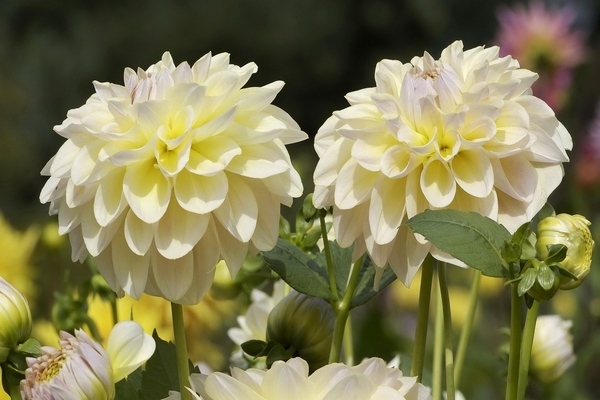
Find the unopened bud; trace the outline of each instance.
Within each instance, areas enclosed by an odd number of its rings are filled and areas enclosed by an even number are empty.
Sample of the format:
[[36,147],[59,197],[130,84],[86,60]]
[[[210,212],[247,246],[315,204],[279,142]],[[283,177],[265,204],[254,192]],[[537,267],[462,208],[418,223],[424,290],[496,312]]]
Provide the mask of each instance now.
[[28,303],[24,296],[5,280],[0,277],[0,363],[5,362],[11,349],[16,349],[17,345],[26,341],[30,337],[32,326],[32,321],[31,314]]

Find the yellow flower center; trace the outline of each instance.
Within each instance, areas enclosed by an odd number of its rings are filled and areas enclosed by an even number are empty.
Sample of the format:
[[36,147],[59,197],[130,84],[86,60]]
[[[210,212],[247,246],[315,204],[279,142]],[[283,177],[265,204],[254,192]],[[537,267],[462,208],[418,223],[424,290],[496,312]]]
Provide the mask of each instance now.
[[39,373],[36,377],[36,382],[40,383],[44,382],[49,381],[55,377],[60,371],[67,358],[65,354],[61,352],[47,362],[47,365]]

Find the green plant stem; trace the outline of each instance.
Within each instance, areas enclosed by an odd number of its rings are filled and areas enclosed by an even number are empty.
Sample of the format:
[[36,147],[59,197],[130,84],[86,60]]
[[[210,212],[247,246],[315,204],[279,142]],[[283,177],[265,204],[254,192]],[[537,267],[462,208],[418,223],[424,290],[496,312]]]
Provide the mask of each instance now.
[[339,300],[335,275],[334,267],[332,258],[331,251],[328,239],[325,218],[327,213],[324,209],[320,211],[319,215],[321,230],[323,242],[323,249],[325,253],[327,266],[327,271],[329,279],[330,290],[335,303]]
[[446,275],[447,263],[438,263],[438,271],[441,300],[441,304],[443,313],[444,327],[444,350],[446,389],[446,400],[455,400],[454,368],[453,345],[453,339],[450,302]]
[[473,327],[478,302],[481,277],[481,271],[477,270],[473,270],[474,275],[469,296],[469,301],[465,321],[462,328],[456,355],[454,369],[454,379],[456,387],[458,388],[460,384],[460,379],[468,345]]
[[334,324],[333,336],[329,359],[329,363],[339,362],[340,360],[342,346],[344,337],[344,333],[351,306],[351,302],[354,295],[354,292],[358,283],[363,262],[365,256],[363,255],[352,266],[347,286],[342,300],[334,302],[333,306],[336,317]]
[[354,366],[354,355],[352,325],[352,317],[350,314],[347,319],[346,324],[344,336],[344,348],[345,364],[349,366]]
[[518,378],[518,400],[522,400],[525,398],[525,394],[528,383],[528,376],[531,352],[540,303],[538,301],[534,300],[531,308],[527,312],[525,324],[523,331],[520,356],[520,360]]
[[425,355],[429,317],[430,304],[433,275],[433,266],[430,258],[428,257],[423,264],[421,270],[421,282],[419,296],[418,312],[413,351],[413,355],[411,369],[411,376],[417,376],[417,381],[422,382],[423,368]]
[[179,387],[181,396],[181,400],[192,400],[191,393],[185,388],[189,385],[188,381],[190,373],[189,371],[188,356],[186,342],[184,321],[183,314],[183,305],[171,302],[171,306],[173,327],[176,350],[177,365],[178,369]]
[[436,290],[435,322],[434,329],[434,346],[433,355],[432,378],[432,396],[433,400],[441,400],[442,396],[442,371],[444,340],[444,330],[443,326],[444,322],[443,317],[443,312],[441,302],[441,295],[439,290]]
[[513,284],[511,287],[511,312],[510,335],[510,342],[508,366],[507,386],[505,400],[515,400],[517,397],[520,357],[520,353],[522,329],[522,300],[518,293],[517,285]]
[[116,295],[113,295],[110,301],[112,317],[113,319],[113,326],[117,324],[119,321],[118,316],[118,312],[117,303],[118,299],[117,299]]

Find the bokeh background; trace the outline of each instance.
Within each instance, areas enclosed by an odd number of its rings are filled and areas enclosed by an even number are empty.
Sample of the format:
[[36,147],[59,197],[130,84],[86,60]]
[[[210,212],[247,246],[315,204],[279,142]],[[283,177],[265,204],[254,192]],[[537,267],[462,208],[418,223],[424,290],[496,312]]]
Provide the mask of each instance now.
[[[499,12],[527,2],[485,0],[295,0],[142,0],[1,0],[0,5],[0,210],[7,224],[0,238],[0,276],[24,274],[20,278],[30,289],[37,317],[49,319],[55,293],[86,279],[90,269],[70,265],[67,246],[52,235],[53,221],[37,198],[45,180],[39,171],[65,140],[52,131],[53,126],[61,123],[68,110],[80,106],[93,92],[92,80],[122,83],[124,67],[145,68],[158,61],[164,51],[170,51],[176,63],[183,61],[193,62],[208,52],[230,52],[232,64],[257,63],[259,70],[248,83],[254,87],[280,79],[287,83],[274,103],[291,114],[311,138],[329,115],[347,104],[343,96],[350,91],[374,85],[374,65],[384,57],[406,62],[428,50],[436,59],[443,48],[459,38],[467,48],[498,43]],[[585,56],[577,65],[569,66],[569,81],[555,110],[573,137],[575,144],[562,186],[551,200],[558,212],[580,213],[592,220],[597,242],[600,223],[600,121],[600,107],[600,2],[596,0],[545,1],[549,7],[561,9],[567,2],[574,14],[572,28],[579,33]],[[578,361],[562,380],[549,386],[533,383],[531,394],[541,399],[600,399],[600,288],[600,257],[596,257],[593,272],[581,288],[543,306],[544,313],[558,313],[574,322],[573,332]],[[508,322],[508,299],[500,284],[492,282],[484,286],[477,330],[467,359],[463,389],[468,399],[498,399],[503,397],[502,327]],[[358,357],[374,355],[390,359],[396,352],[409,352],[414,324],[415,291],[395,285],[370,305],[354,314]],[[235,323],[235,314],[245,303],[241,295],[225,304],[215,300],[210,324],[211,336]],[[303,175],[307,194],[311,189],[311,174],[317,159],[310,140],[291,147],[293,161]],[[453,272],[455,305],[453,311],[459,328],[470,276],[467,271]],[[204,357],[215,368],[225,368],[226,357]],[[537,66],[541,75],[557,68],[540,59]],[[226,352],[231,350],[230,342],[205,345]],[[554,49],[559,53],[562,44],[557,40]]]

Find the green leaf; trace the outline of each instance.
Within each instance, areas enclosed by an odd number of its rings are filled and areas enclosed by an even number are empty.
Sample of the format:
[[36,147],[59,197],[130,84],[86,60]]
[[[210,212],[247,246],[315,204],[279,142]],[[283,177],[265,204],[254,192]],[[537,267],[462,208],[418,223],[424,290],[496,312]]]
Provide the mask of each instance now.
[[136,400],[140,399],[142,383],[143,368],[141,367],[130,374],[124,379],[116,383],[115,388],[115,400]]
[[296,350],[292,347],[288,348],[290,349],[285,349],[281,344],[277,344],[271,348],[267,356],[266,364],[269,368],[276,361],[286,361],[293,357]]
[[329,301],[331,298],[326,270],[301,250],[292,244],[280,238],[275,247],[270,251],[261,253],[270,268],[288,284],[297,291],[314,297],[318,297]]
[[505,242],[511,239],[511,234],[501,225],[494,221],[475,212],[466,212],[454,210],[428,210],[413,217],[404,223],[414,231],[422,235],[429,241],[441,250],[451,255],[471,267],[482,271],[484,275],[495,277],[504,277],[507,272],[508,265],[502,256],[502,249]]
[[542,220],[548,217],[554,216],[556,215],[555,211],[551,205],[549,204],[551,203],[545,203],[544,205],[533,218],[532,221],[532,226],[537,227],[537,224]]
[[379,283],[379,287],[377,291],[374,290],[374,281],[376,273],[376,269],[371,263],[368,257],[363,264],[360,278],[350,305],[351,309],[363,304],[364,304],[370,300],[389,285],[397,278],[394,272],[389,266],[385,268]]
[[261,340],[250,340],[241,344],[241,347],[243,351],[247,354],[251,356],[256,357],[260,356],[267,346],[267,343]]
[[520,280],[517,288],[519,297],[521,296],[531,289],[535,283],[537,276],[537,272],[534,268],[530,268],[525,271]]
[[537,280],[542,288],[548,292],[552,288],[554,284],[555,276],[554,272],[545,264],[541,264],[538,271],[537,276]]
[[303,202],[302,209],[302,213],[305,220],[309,220],[314,218],[317,211],[313,203],[313,194],[309,193],[305,198]]
[[142,376],[141,398],[145,400],[160,400],[168,396],[169,390],[179,391],[178,372],[176,357],[176,349],[173,343],[164,341],[160,338],[155,330],[152,335],[156,343],[156,348],[154,353],[151,358],[147,361]]
[[568,249],[565,245],[561,244],[553,244],[547,246],[548,250],[548,257],[543,261],[548,265],[556,265],[563,261],[566,257]]

